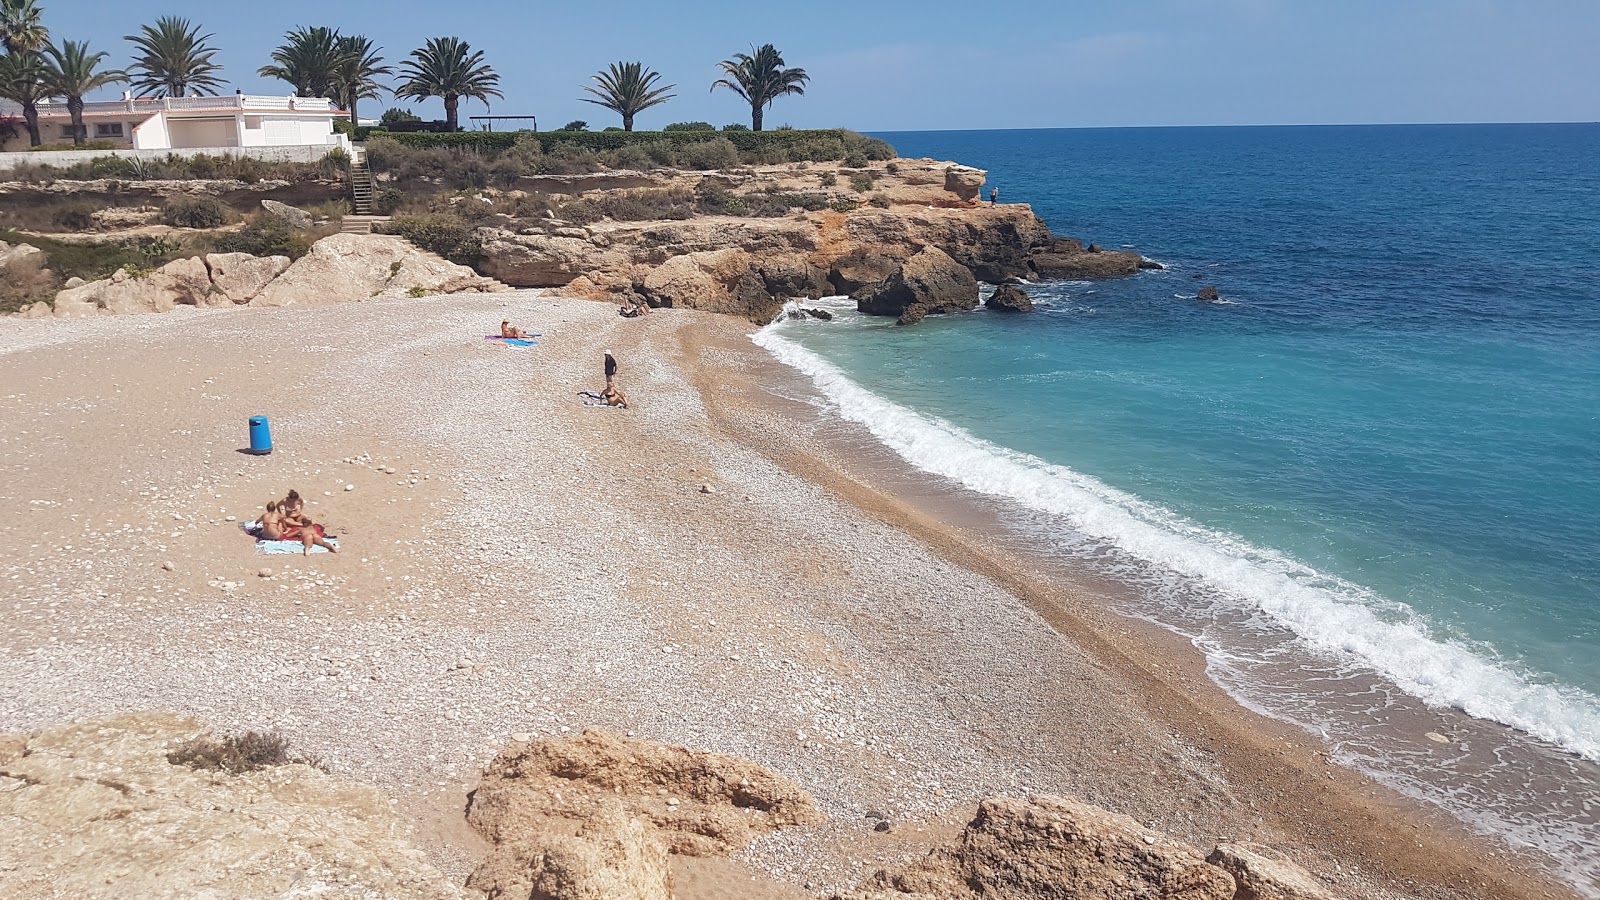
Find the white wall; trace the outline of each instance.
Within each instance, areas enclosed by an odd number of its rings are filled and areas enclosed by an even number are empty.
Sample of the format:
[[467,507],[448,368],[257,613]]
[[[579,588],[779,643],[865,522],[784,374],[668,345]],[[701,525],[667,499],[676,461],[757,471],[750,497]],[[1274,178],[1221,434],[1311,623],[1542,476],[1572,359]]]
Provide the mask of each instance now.
[[351,145],[342,134],[336,142],[330,136],[327,144],[266,147],[231,147],[191,148],[180,150],[158,149],[124,150],[88,150],[0,153],[0,174],[20,164],[29,163],[65,167],[78,162],[107,157],[165,158],[170,155],[185,157],[201,155],[226,156],[240,156],[270,161],[316,162],[320,160],[335,146],[343,147],[348,153]]
[[237,145],[238,139],[236,123],[232,117],[224,119],[191,119],[167,117],[167,128],[171,137],[170,146],[175,149],[230,147]]
[[136,150],[153,149],[157,150],[171,148],[170,137],[165,116],[158,114],[151,117],[138,126],[133,136],[133,143]]

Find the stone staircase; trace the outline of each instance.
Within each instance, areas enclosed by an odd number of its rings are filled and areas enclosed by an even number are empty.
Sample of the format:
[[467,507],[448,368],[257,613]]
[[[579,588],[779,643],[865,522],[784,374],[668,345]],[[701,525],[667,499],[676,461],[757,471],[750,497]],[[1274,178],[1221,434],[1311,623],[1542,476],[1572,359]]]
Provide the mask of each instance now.
[[374,226],[389,222],[392,217],[371,215],[347,215],[341,219],[341,233],[354,234],[374,234]]
[[364,147],[360,145],[352,145],[350,179],[352,206],[357,216],[368,216],[372,214],[375,186],[365,153]]

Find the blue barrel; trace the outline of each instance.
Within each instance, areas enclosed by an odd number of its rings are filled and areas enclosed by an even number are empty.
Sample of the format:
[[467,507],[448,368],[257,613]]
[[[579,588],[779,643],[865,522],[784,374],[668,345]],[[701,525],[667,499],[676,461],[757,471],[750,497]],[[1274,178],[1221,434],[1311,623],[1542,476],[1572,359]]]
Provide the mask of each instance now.
[[263,416],[251,416],[249,422],[250,453],[260,455],[271,454],[273,447],[267,417]]

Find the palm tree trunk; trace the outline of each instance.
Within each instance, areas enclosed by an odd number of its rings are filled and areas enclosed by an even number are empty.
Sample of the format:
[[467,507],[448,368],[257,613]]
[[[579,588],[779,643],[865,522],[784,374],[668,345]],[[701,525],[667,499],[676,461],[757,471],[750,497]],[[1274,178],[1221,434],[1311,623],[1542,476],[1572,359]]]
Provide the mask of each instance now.
[[358,99],[352,95],[349,99],[348,105],[349,119],[352,128],[359,126],[357,113]]
[[760,104],[752,103],[752,130],[758,132],[763,131],[764,110]]
[[23,104],[23,115],[30,142],[30,146],[37,147],[42,145],[42,141],[39,126],[37,105],[31,101]]
[[86,128],[83,119],[84,102],[81,96],[68,96],[67,101],[73,129],[73,141],[75,146],[82,146],[87,141]]
[[625,132],[632,132],[634,129],[634,116],[625,114],[623,117],[623,128]]
[[447,127],[452,134],[458,130],[458,117],[459,95],[447,94],[444,99]]

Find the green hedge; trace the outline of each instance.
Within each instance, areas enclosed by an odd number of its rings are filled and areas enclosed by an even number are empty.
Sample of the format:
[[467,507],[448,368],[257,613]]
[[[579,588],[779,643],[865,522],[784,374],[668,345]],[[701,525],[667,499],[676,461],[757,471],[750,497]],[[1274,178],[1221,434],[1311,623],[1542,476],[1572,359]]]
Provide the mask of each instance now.
[[593,150],[613,150],[629,145],[671,144],[675,147],[727,138],[740,152],[752,152],[777,147],[787,147],[820,139],[841,141],[870,140],[844,129],[792,130],[763,132],[745,131],[635,131],[570,132],[564,131],[528,132],[390,133],[377,128],[357,131],[357,140],[364,140],[371,136],[383,136],[412,147],[473,148],[490,152],[498,152],[511,148],[521,139],[536,139],[546,153],[560,143]]

